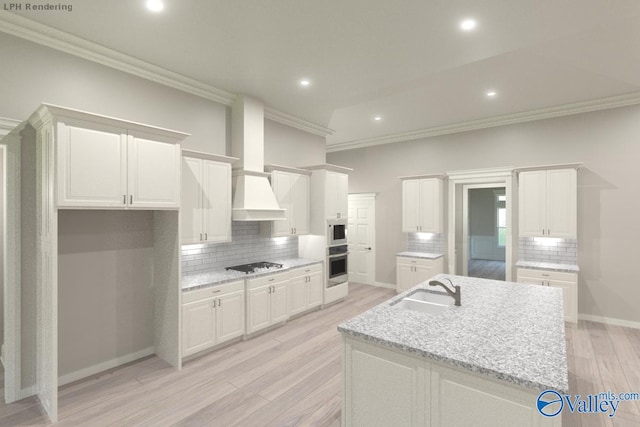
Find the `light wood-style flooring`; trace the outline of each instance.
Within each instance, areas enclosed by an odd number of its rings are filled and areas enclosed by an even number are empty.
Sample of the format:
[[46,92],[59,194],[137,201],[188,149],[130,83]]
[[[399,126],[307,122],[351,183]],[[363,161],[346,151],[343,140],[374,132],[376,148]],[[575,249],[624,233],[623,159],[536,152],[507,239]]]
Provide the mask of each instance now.
[[[237,343],[189,362],[181,371],[176,371],[157,357],[150,357],[113,370],[96,377],[62,387],[59,392],[59,426],[339,426],[341,411],[341,342],[336,327],[339,323],[395,295],[393,290],[352,284],[346,301],[292,320],[282,327],[246,341]],[[592,322],[580,322],[577,327],[567,327],[567,347],[571,393],[583,395],[603,391],[640,391],[640,330],[605,325]],[[622,402],[613,420],[601,415],[573,415],[563,412],[563,426],[640,426],[640,402]],[[33,397],[10,405],[0,404],[0,426],[38,426],[49,425]]]
[[468,262],[468,276],[471,277],[482,278],[496,280],[505,280],[505,261],[498,261],[474,259],[470,259]]

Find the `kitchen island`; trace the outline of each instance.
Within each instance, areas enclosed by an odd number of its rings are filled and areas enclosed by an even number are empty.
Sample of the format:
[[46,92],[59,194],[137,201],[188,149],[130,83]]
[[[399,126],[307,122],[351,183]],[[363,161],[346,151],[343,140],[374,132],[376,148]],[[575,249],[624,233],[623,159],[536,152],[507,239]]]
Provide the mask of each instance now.
[[545,418],[536,410],[536,399],[541,391],[552,389],[565,394],[568,388],[562,297],[560,289],[450,275],[437,275],[432,279],[447,283],[447,278],[461,288],[461,307],[450,304],[437,313],[428,313],[406,308],[402,299],[427,292],[442,292],[443,288],[430,286],[425,282],[361,314],[337,327],[343,336],[344,349],[343,425],[352,426],[546,426],[561,426],[561,417]]

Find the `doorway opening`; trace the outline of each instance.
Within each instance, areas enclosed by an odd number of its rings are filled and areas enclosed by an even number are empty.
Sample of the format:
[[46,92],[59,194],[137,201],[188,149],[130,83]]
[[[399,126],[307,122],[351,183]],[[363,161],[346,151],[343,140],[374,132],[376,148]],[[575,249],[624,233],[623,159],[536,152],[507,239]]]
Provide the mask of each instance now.
[[375,274],[375,258],[376,254],[375,247],[375,193],[364,193],[360,194],[348,194],[348,217],[347,236],[349,249],[348,266],[349,281],[372,285],[376,285]]
[[[512,260],[513,256],[513,200],[512,196],[513,182],[513,167],[505,168],[448,172],[448,237],[448,273],[467,276],[494,278],[498,276],[502,280],[511,281],[513,270]],[[485,204],[492,206],[489,214],[493,223],[490,230],[480,232],[474,224],[470,233],[469,208],[469,193],[474,200],[477,195],[472,190],[487,190],[493,199]]]
[[479,185],[464,185],[465,194],[464,201],[466,221],[466,235],[462,237],[467,241],[466,261],[467,269],[465,275],[472,277],[500,280],[505,280],[506,243],[507,229],[506,188],[503,186],[497,187],[490,184],[483,184]]

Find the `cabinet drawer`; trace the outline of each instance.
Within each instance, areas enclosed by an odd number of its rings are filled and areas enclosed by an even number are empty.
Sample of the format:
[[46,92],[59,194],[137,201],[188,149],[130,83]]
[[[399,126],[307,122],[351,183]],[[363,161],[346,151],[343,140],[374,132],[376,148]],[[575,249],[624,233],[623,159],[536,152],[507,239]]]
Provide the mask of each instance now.
[[247,289],[253,289],[259,287],[273,284],[278,282],[287,281],[290,276],[290,272],[287,271],[282,273],[272,274],[252,279],[247,279]]
[[429,267],[433,266],[439,262],[442,258],[435,259],[417,258],[407,257],[403,257],[399,256],[397,259],[397,264],[405,264],[419,266],[425,266]]
[[323,271],[323,267],[322,263],[318,263],[320,264],[315,264],[307,266],[301,268],[297,268],[290,271],[290,277],[294,277],[308,275],[317,272],[321,272]]
[[244,290],[244,281],[241,280],[225,284],[192,291],[187,291],[183,293],[182,302],[184,304],[209,298],[218,297],[232,292]]
[[520,280],[520,277],[526,277],[535,279],[548,280],[555,280],[571,282],[577,282],[577,276],[575,273],[561,272],[545,270],[539,270],[518,268],[517,272],[518,280]]

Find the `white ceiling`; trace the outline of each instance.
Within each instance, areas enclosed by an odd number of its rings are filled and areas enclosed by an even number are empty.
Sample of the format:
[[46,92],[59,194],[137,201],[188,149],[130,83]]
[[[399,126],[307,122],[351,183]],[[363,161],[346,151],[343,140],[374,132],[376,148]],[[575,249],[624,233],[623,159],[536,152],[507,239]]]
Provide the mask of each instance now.
[[[23,16],[227,91],[255,95],[274,108],[336,131],[326,139],[329,145],[361,140],[602,98],[640,91],[640,0],[414,0],[381,1],[377,0],[165,0],[165,11],[157,15],[147,11],[142,0],[62,0],[61,4],[73,4],[73,12],[19,12]],[[457,28],[461,19],[474,17],[479,24],[474,32],[464,33]],[[303,89],[296,82],[308,76],[313,85]],[[493,100],[484,95],[489,88],[499,92]],[[373,122],[374,115],[382,115],[382,121]]]

